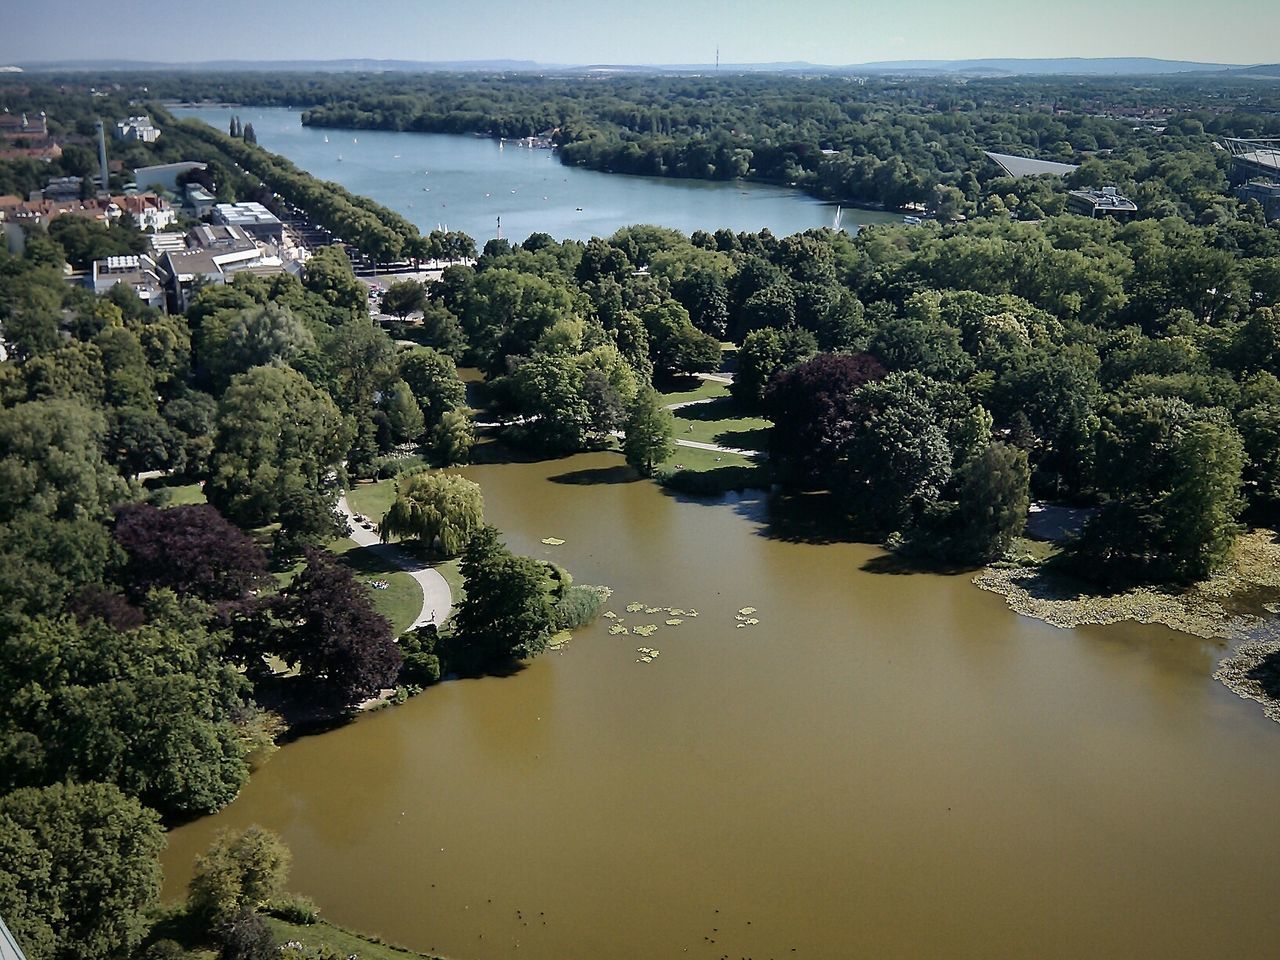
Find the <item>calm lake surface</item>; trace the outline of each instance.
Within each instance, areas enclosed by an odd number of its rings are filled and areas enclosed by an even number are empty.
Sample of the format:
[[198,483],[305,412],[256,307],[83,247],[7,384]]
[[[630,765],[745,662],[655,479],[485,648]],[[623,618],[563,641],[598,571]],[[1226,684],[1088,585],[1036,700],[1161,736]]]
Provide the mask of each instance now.
[[[559,239],[607,236],[624,226],[648,222],[689,232],[727,227],[737,231],[756,231],[767,227],[779,237],[834,223],[836,207],[794,190],[758,184],[710,182],[616,175],[562,166],[551,150],[530,149],[474,136],[308,128],[301,125],[301,111],[285,108],[200,106],[170,108],[180,118],[197,117],[226,132],[232,114],[253,125],[260,144],[320,178],[337,181],[356,194],[365,195],[399,212],[426,232],[439,226],[469,233],[480,247],[496,234],[497,218],[502,217],[502,236],[519,241],[540,230]],[[901,215],[845,208],[841,223],[849,230],[862,223],[901,223]]]
[[[181,893],[193,859],[218,829],[258,823],[280,832],[295,854],[291,887],[316,899],[330,919],[456,958],[992,958],[1206,958],[1275,956],[1280,888],[1280,728],[1209,677],[1221,647],[1162,628],[1130,626],[1063,631],[1016,615],[963,576],[891,575],[863,569],[880,554],[870,546],[805,542],[804,527],[757,493],[715,504],[684,501],[647,482],[626,482],[619,455],[598,453],[547,462],[476,465],[463,472],[483,486],[487,515],[516,551],[558,560],[581,582],[613,586],[612,608],[630,625],[660,624],[653,637],[610,636],[606,619],[512,677],[444,683],[409,703],[282,748],[226,811],[172,832],[166,859],[169,896]],[[631,602],[698,610],[680,626],[661,625],[668,614],[626,614]],[[759,626],[737,628],[736,611],[756,606]],[[652,664],[637,663],[639,645],[662,651]]]

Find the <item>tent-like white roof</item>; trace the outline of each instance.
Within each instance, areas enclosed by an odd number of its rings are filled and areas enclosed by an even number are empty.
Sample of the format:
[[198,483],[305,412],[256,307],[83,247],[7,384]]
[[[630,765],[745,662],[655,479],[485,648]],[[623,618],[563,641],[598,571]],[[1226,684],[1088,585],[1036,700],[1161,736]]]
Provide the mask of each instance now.
[[1010,176],[1016,178],[1046,174],[1065,176],[1078,169],[1078,165],[1015,156],[986,151],[986,156],[1000,166]]

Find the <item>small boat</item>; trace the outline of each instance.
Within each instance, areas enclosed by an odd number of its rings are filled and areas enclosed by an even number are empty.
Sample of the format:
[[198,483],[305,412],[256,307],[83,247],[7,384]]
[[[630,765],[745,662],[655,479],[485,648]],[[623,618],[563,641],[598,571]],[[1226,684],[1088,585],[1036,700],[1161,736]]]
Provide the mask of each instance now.
[[920,217],[912,215],[903,216],[903,224],[912,226],[921,225],[923,221]]
[[354,138],[353,136],[353,144],[358,144],[358,138]]
[[324,135],[324,143],[329,143],[329,139],[327,135]]
[[584,208],[580,207],[576,207],[576,212],[582,212]]
[[336,158],[338,162],[341,162],[343,158],[341,154],[338,154]]

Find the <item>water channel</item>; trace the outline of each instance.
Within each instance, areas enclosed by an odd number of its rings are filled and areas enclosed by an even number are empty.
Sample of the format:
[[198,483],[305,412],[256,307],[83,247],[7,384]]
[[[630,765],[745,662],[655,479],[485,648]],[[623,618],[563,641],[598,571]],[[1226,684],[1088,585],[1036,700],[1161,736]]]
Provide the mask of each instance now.
[[[422,230],[446,227],[467,232],[481,245],[495,235],[499,216],[504,237],[519,241],[540,230],[558,239],[609,236],[621,226],[650,223],[689,231],[727,227],[739,232],[768,228],[780,237],[834,223],[836,207],[791,189],[751,183],[713,182],[616,175],[563,166],[551,150],[531,149],[475,136],[321,129],[301,126],[301,111],[285,108],[201,106],[170,108],[179,118],[198,118],[226,132],[233,114],[253,124],[259,143],[322,179],[337,181],[356,194],[368,196],[404,215]],[[840,222],[849,230],[862,223],[901,222],[901,215],[845,207]]]
[[[659,624],[651,638],[611,635],[605,620],[512,677],[444,683],[411,702],[282,748],[225,811],[172,832],[166,860],[170,896],[181,892],[193,858],[220,828],[258,823],[280,832],[295,854],[291,887],[316,899],[330,919],[455,958],[926,958],[1192,958],[1273,956],[1280,925],[1275,902],[1280,889],[1280,728],[1210,678],[1220,646],[1159,627],[1059,629],[1015,615],[964,577],[877,573],[875,547],[822,541],[791,511],[755,493],[717,503],[691,502],[625,476],[618,455],[598,453],[544,462],[477,465],[463,472],[483,486],[487,515],[517,551],[561,561],[581,581],[613,586],[612,608],[629,624]],[[669,614],[625,613],[630,602],[698,610],[677,627],[663,624]],[[751,606],[760,624],[738,628],[737,610]],[[639,645],[662,651],[652,663],[637,663]]]

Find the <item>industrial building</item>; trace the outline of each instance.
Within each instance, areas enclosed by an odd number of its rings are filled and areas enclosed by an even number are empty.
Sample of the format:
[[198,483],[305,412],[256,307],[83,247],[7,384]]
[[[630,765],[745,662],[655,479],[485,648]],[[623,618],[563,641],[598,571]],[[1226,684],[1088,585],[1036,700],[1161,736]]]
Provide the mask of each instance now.
[[278,244],[282,241],[283,223],[261,203],[249,201],[237,203],[218,203],[213,210],[213,220],[217,223],[238,227],[258,240]]
[[1094,218],[1110,217],[1120,220],[1127,220],[1136,215],[1138,208],[1133,201],[1119,194],[1115,187],[1104,187],[1098,191],[1094,189],[1069,191],[1067,198],[1068,211]]

